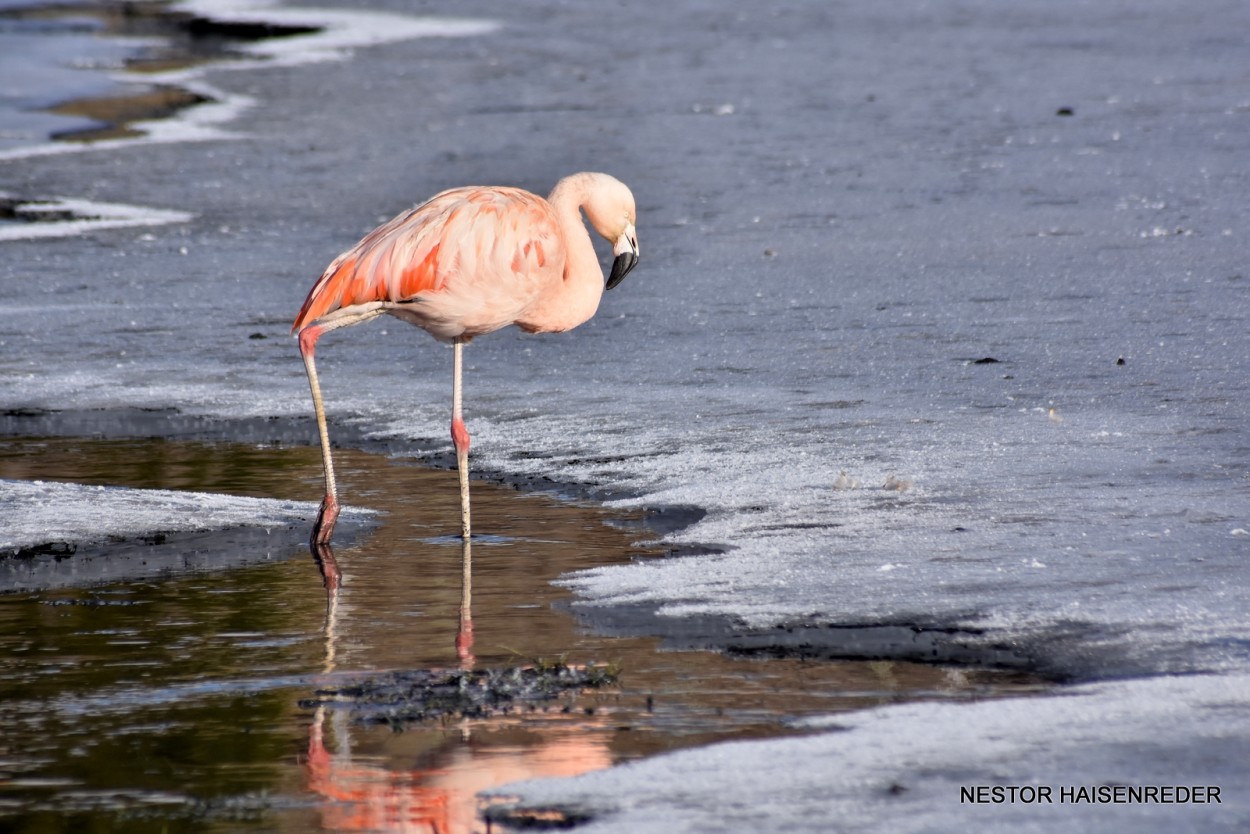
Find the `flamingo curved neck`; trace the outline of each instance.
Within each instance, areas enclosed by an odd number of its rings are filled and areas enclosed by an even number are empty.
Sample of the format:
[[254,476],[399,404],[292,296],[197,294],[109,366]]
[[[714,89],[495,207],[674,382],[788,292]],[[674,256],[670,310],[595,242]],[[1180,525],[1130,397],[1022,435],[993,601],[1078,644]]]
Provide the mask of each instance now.
[[593,181],[591,177],[579,174],[568,177],[558,182],[547,200],[554,210],[565,243],[566,255],[563,280],[552,285],[516,323],[529,332],[560,332],[569,330],[589,320],[596,312],[604,291],[604,277],[586,226],[582,221],[581,208],[587,202]]

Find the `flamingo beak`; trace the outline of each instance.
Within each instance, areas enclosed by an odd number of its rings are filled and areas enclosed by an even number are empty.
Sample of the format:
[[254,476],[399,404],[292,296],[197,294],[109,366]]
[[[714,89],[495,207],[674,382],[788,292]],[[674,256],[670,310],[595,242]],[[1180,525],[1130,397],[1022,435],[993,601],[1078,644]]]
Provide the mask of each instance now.
[[617,240],[614,246],[614,253],[615,257],[610,275],[606,284],[606,289],[610,290],[617,286],[634,267],[637,263],[639,258],[638,248],[634,228],[631,223],[624,233]]

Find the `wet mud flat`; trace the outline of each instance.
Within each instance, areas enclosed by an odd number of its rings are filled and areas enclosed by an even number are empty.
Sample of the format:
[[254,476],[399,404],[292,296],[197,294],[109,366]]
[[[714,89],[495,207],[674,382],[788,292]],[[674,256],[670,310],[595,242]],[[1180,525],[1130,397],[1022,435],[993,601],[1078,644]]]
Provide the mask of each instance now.
[[[636,543],[645,519],[622,517],[589,503],[475,481],[471,608],[467,602],[455,475],[375,453],[344,449],[337,453],[346,502],[378,510],[378,522],[343,537],[328,555],[339,570],[328,584],[307,546],[297,542],[257,559],[237,558],[120,581],[0,593],[0,824],[12,830],[62,830],[110,823],[134,831],[283,827],[295,830],[387,830],[422,824],[449,832],[494,829],[575,824],[564,810],[481,805],[477,792],[520,779],[572,775],[675,749],[719,741],[792,733],[795,718],[917,699],[973,699],[1035,691],[1040,682],[1018,672],[892,660],[850,661],[665,649],[663,639],[643,634],[610,637],[570,616],[570,595],[550,582],[570,570],[663,554]],[[199,440],[46,436],[0,437],[0,477],[316,501],[321,491],[319,452],[304,446]],[[473,679],[518,680],[525,674],[570,682],[538,697],[497,698],[486,709],[449,706],[422,712],[419,692],[464,688]],[[178,537],[125,544],[159,550],[188,546]],[[47,552],[23,558],[73,560],[76,554]]]

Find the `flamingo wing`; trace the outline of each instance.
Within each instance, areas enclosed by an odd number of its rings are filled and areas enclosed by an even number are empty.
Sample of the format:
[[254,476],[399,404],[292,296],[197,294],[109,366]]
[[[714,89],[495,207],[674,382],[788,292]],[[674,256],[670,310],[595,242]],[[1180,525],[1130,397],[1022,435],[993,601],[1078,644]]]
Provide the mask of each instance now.
[[[553,211],[546,201],[522,189],[471,187],[449,190],[383,224],[336,258],[312,287],[294,323],[293,332],[336,311],[380,301],[388,307],[448,297],[449,315],[472,306],[472,301],[500,310],[521,306],[510,315],[514,318],[543,281],[563,274],[564,246]],[[466,329],[482,333],[511,322],[505,321],[483,330],[483,324],[466,325]]]

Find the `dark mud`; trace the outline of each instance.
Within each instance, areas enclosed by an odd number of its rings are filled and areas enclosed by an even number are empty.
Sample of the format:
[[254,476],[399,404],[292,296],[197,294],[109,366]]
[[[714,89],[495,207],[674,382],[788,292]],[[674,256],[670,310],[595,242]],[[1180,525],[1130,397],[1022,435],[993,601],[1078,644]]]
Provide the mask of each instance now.
[[[458,718],[484,719],[524,712],[546,711],[561,699],[571,700],[582,692],[617,686],[619,674],[608,665],[573,666],[560,662],[540,662],[520,667],[454,670],[405,670],[367,678],[361,682],[317,690],[313,698],[300,700],[300,706],[306,708],[330,707],[347,710],[358,723],[380,724],[401,730],[412,724]],[[567,702],[558,708],[567,713],[573,709]]]

